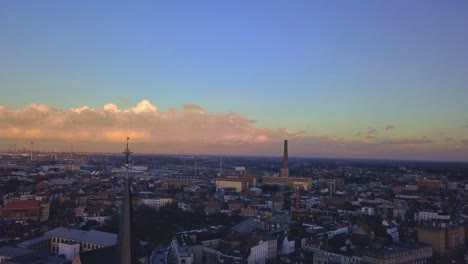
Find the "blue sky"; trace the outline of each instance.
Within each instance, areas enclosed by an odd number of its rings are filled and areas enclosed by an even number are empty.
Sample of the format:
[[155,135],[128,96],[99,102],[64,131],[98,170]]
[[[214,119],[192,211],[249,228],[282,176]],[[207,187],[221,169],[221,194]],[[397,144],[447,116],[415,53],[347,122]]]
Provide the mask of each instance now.
[[123,108],[128,108],[147,98],[162,111],[188,103],[198,104],[211,113],[235,112],[257,121],[257,126],[271,129],[287,128],[293,131],[306,131],[309,135],[356,139],[358,131],[392,124],[395,128],[389,138],[428,138],[438,142],[437,148],[448,147],[443,141],[449,137],[461,142],[466,139],[468,120],[468,32],[468,2],[462,1],[260,1],[124,1],[1,1],[0,6],[0,92],[0,104],[17,110],[33,103],[64,109],[86,105],[92,108],[99,108],[108,103],[114,103]]

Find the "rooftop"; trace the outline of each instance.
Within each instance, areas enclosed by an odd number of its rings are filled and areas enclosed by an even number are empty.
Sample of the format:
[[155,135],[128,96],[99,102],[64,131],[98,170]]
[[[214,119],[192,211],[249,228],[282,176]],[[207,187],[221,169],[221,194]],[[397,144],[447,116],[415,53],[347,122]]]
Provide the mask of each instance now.
[[393,244],[389,247],[387,247],[376,249],[367,249],[363,251],[364,256],[365,255],[370,256],[378,258],[384,258],[389,256],[392,255],[404,253],[410,253],[410,254],[419,252],[422,250],[426,251],[427,250],[431,250],[431,246],[430,246],[423,244]]
[[38,209],[40,206],[41,201],[31,200],[12,200],[14,201],[10,201],[4,208],[5,209]]
[[7,257],[13,257],[20,256],[33,252],[33,250],[26,249],[13,247],[7,246],[5,246],[0,248],[0,256]]
[[48,237],[43,236],[39,237],[24,241],[19,244],[18,247],[23,248],[25,248],[32,245],[42,242],[46,241],[50,238]]
[[116,234],[98,231],[95,230],[87,231],[72,229],[62,228],[64,227],[60,227],[49,231],[44,234],[44,236],[49,237],[58,237],[82,242],[86,242],[100,245],[105,246],[111,246],[116,244],[117,238]]

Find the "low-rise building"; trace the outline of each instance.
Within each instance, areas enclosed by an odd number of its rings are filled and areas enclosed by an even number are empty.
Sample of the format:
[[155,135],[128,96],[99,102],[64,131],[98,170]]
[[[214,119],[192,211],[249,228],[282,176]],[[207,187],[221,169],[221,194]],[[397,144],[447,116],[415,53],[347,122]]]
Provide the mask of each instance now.
[[420,244],[392,244],[391,246],[383,248],[378,249],[374,249],[370,248],[366,249],[362,252],[362,259],[364,263],[375,264],[396,264],[415,263],[419,263],[424,264],[431,258],[433,254],[431,246]]
[[236,174],[232,175],[233,174],[224,175],[218,178],[217,177],[215,181],[216,187],[217,189],[230,188],[235,188],[237,192],[243,192],[248,191],[251,187],[255,187],[257,183],[256,181],[257,177],[256,175],[250,174],[246,174],[242,172],[240,174]]
[[64,254],[69,260],[73,260],[75,256],[81,252],[91,251],[96,249],[115,245],[117,241],[117,235],[112,233],[103,232],[94,230],[88,231],[65,228],[59,227],[46,232],[43,236],[25,241],[19,244],[18,247],[26,249],[46,249],[55,254]]
[[156,210],[159,210],[161,207],[172,204],[173,203],[173,199],[171,198],[143,198],[145,199],[141,199],[140,202],[143,205],[145,205],[152,208]]
[[[18,220],[25,220],[29,219],[32,220],[36,220],[36,221],[41,219],[41,202],[36,200],[11,200],[5,207],[0,210],[0,215],[3,219]],[[47,211],[47,219],[48,217],[48,207],[43,209]]]
[[441,220],[443,221],[450,220],[450,214],[446,213],[444,213],[441,211],[435,211],[437,212],[431,211],[419,211],[414,214],[414,220],[417,221],[437,220]]
[[307,177],[289,177],[269,176],[264,176],[263,179],[263,184],[272,185],[284,185],[295,186],[299,186],[304,190],[310,190],[312,187],[312,179]]
[[35,251],[31,250],[22,248],[18,248],[7,246],[3,246],[5,247],[0,247],[0,263],[2,263],[11,259],[15,257],[22,256],[30,253]]

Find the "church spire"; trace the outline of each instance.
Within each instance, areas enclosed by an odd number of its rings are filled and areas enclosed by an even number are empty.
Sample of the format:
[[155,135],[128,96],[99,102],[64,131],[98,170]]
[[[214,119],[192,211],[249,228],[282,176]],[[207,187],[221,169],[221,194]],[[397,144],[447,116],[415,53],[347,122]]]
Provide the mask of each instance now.
[[132,153],[129,147],[129,137],[127,137],[127,143],[126,148],[123,153],[126,158],[125,168],[126,168],[124,180],[124,190],[121,209],[119,229],[119,232],[117,240],[117,244],[116,259],[118,264],[133,264],[138,263],[138,253],[139,247],[138,242],[135,238],[133,231],[133,216],[132,195],[130,189],[130,181],[128,173],[129,167],[129,158]]

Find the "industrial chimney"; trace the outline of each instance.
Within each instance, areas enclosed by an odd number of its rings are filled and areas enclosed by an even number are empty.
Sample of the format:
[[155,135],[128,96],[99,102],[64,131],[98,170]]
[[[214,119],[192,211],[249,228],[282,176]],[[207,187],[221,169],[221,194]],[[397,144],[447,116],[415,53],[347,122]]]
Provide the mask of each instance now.
[[284,140],[284,152],[282,166],[281,177],[289,177],[288,160],[288,141],[286,140]]

